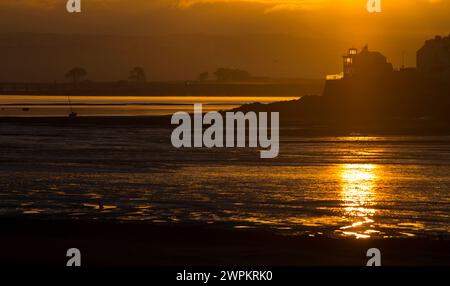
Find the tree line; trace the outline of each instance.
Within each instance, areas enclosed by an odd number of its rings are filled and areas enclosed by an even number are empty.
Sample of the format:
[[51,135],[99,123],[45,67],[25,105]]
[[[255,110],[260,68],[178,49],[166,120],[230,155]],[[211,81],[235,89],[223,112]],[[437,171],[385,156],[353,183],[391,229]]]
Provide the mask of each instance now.
[[239,69],[223,68],[219,68],[217,69],[213,73],[207,72],[203,72],[198,75],[197,79],[198,81],[202,81],[213,80],[221,82],[241,82],[250,81],[252,78],[251,74],[247,71]]
[[[214,81],[223,82],[242,82],[249,81],[253,78],[249,72],[244,70],[239,69],[225,68],[218,68],[213,72],[203,72],[198,75],[197,80],[202,82],[210,80]],[[65,74],[65,77],[69,80],[74,83],[78,83],[86,79],[88,74],[86,69],[81,67],[74,67]],[[129,71],[128,78],[129,82],[142,83],[147,81],[147,77],[145,71],[142,67],[138,66]]]
[[[68,71],[65,75],[66,78],[74,83],[78,83],[82,81],[86,78],[88,73],[87,72],[85,68],[77,67],[75,67]],[[146,73],[142,67],[135,67],[129,72],[128,79],[131,82],[142,83],[147,81]]]

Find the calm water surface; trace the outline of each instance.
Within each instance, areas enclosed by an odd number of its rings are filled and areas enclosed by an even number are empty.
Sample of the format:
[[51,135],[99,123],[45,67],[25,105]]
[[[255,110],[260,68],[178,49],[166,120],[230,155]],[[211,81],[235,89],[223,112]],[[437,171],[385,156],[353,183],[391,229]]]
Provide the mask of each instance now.
[[278,101],[284,101],[298,99],[294,97],[229,97],[217,96],[213,97],[199,96],[119,96],[71,96],[70,98],[66,96],[22,96],[16,95],[8,96],[2,95],[0,98],[0,117],[15,117],[19,116],[23,117],[42,116],[66,116],[71,112],[69,102],[72,104],[72,110],[81,116],[136,116],[165,115],[172,114],[178,111],[193,111],[193,103],[203,103],[203,111],[215,111],[235,108],[243,104],[255,102],[268,103]]

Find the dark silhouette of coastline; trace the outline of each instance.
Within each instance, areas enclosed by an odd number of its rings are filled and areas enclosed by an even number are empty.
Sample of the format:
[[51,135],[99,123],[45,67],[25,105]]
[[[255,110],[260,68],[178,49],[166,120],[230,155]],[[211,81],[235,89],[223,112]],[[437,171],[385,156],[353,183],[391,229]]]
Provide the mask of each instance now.
[[400,73],[388,78],[380,78],[376,80],[364,78],[354,78],[335,81],[328,81],[325,86],[323,96],[305,96],[298,100],[287,102],[279,102],[265,105],[257,103],[243,106],[234,111],[280,112],[281,125],[310,126],[320,126],[332,128],[361,128],[365,129],[369,127],[379,128],[406,127],[430,127],[450,129],[450,86],[449,82],[426,79],[419,74],[407,75]]
[[[344,56],[343,73],[332,77],[326,81],[322,96],[305,96],[298,100],[289,102],[279,102],[266,105],[256,103],[242,106],[238,111],[280,112],[280,119],[283,126],[319,126],[326,129],[373,130],[397,130],[401,129],[416,130],[432,130],[446,132],[450,131],[450,60],[449,37],[445,38],[440,37],[427,41],[424,47],[420,49],[417,55],[419,64],[417,68],[402,68],[398,70],[394,70],[391,65],[381,53],[369,51],[367,45],[360,53],[355,49],[350,49],[348,54]],[[438,45],[442,41],[446,41],[447,45]]]
[[[343,72],[338,75],[330,76],[326,82],[321,95],[306,95],[295,101],[266,104],[255,103],[242,106],[232,111],[280,112],[281,128],[292,127],[314,133],[329,132],[376,132],[396,134],[408,133],[433,134],[450,134],[450,66],[448,46],[450,42],[450,37],[439,37],[426,41],[424,46],[417,52],[418,68],[401,68],[396,71],[381,53],[369,50],[367,46],[360,51],[352,47],[343,58]],[[17,93],[21,94],[34,93],[41,88],[42,94],[51,94],[134,95],[184,95],[188,96],[199,95],[220,96],[279,95],[300,96],[304,94],[315,94],[311,92],[298,92],[303,89],[316,89],[315,82],[260,82],[256,83],[234,82],[193,82],[137,83],[124,82],[106,83],[84,82],[80,84],[34,84],[28,89],[22,90],[25,85],[18,85]],[[52,118],[40,118],[2,119],[2,121],[19,121],[25,123],[52,124],[57,123],[98,125],[107,124],[125,124],[170,126],[170,116],[148,118],[144,117],[126,118],[78,118],[74,120],[56,120]],[[0,88],[0,93],[17,86],[2,84]],[[281,131],[285,135],[289,135],[289,131]]]

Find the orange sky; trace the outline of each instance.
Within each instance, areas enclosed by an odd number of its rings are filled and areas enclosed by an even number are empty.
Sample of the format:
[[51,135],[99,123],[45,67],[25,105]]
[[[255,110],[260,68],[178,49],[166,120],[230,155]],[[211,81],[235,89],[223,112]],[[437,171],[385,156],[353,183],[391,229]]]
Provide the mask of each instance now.
[[[343,53],[346,47],[351,46],[359,47],[369,42],[371,48],[379,50],[386,54],[396,66],[400,65],[402,50],[406,52],[407,65],[415,65],[415,52],[425,40],[437,34],[446,35],[450,34],[450,0],[382,0],[382,14],[369,14],[366,10],[367,0],[138,0],[82,0],[83,10],[80,16],[65,13],[65,0],[1,0],[0,8],[0,33],[9,32],[56,33],[71,34],[160,35],[184,34],[189,35],[205,34],[210,35],[288,35],[302,39],[306,46],[330,43],[327,48],[333,58]],[[322,61],[320,69],[310,75],[315,77],[327,73],[337,72],[338,60],[328,66]],[[308,74],[306,70],[297,72],[292,68],[285,71],[280,70],[280,75],[304,76]],[[288,43],[283,43],[287,53],[294,53]],[[244,63],[242,68],[252,68]],[[303,52],[300,46],[299,52]],[[257,69],[254,73],[260,73]]]
[[447,32],[450,28],[450,0],[382,0],[383,13],[376,15],[368,14],[365,8],[368,0],[194,0],[82,0],[84,13],[77,16],[64,14],[65,0],[1,0],[1,23],[8,24],[1,29],[5,31],[12,30],[105,33],[142,33],[199,32],[250,32],[259,33],[270,32],[307,33],[330,30],[336,33],[349,32],[356,34],[371,34],[384,32],[397,33],[428,33]]

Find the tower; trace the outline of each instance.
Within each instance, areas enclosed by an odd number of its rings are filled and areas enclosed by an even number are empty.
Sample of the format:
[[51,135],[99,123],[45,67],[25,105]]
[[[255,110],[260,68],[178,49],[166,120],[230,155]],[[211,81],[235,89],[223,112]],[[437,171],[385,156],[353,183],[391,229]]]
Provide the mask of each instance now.
[[343,66],[344,76],[345,78],[350,77],[353,75],[353,69],[354,57],[357,55],[358,51],[356,48],[350,48],[347,54],[343,56]]

